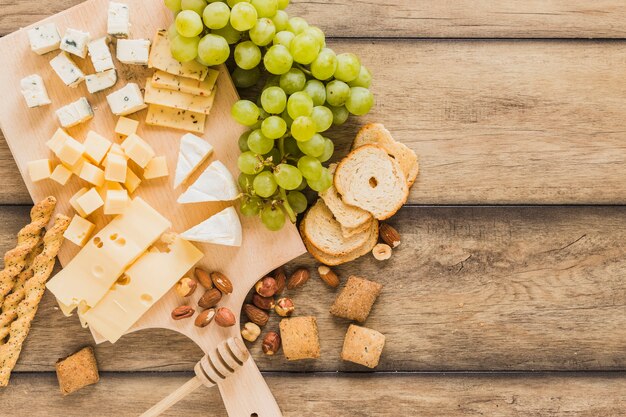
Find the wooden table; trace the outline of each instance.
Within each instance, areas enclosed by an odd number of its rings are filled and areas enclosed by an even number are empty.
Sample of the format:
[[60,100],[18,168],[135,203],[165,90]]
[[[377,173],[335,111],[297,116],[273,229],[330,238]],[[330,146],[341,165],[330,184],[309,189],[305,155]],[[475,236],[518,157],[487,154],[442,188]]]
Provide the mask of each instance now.
[[[334,49],[357,52],[375,75],[376,110],[358,122],[380,121],[421,156],[422,170],[408,203],[390,222],[402,233],[403,243],[388,263],[378,263],[369,256],[337,270],[343,278],[356,273],[384,283],[384,291],[366,324],[388,335],[382,362],[373,374],[338,359],[347,322],[332,318],[327,311],[335,295],[316,278],[294,296],[299,312],[318,316],[323,355],[319,361],[289,363],[281,357],[263,357],[258,343],[250,349],[287,416],[449,416],[472,415],[505,416],[609,416],[626,414],[626,218],[626,44],[626,3],[620,0],[489,1],[485,0],[398,0],[389,5],[377,0],[294,1],[288,10],[324,28]],[[201,351],[178,335],[156,331],[134,334],[96,349],[102,375],[100,384],[64,399],[59,394],[54,371],[54,361],[91,342],[89,332],[61,315],[49,293],[43,302],[9,388],[0,391],[0,415],[98,416],[139,414],[189,378]],[[26,222],[31,202],[4,141],[0,142],[0,252],[11,248],[18,228]],[[0,31],[1,35],[75,4],[79,1],[0,0]],[[201,389],[171,410],[171,416],[225,415],[217,390]],[[339,155],[344,153],[358,126],[355,122],[334,131]],[[289,266],[316,266],[312,258],[306,255]]]

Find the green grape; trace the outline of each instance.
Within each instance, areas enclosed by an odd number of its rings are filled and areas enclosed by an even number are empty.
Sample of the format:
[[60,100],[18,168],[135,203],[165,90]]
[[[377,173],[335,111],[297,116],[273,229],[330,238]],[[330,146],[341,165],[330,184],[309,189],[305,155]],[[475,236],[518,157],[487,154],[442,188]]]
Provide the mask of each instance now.
[[243,192],[247,193],[251,192],[253,181],[255,177],[255,175],[251,175],[243,173],[240,173],[239,177],[238,178],[238,184],[240,188]]
[[315,60],[311,64],[311,72],[314,77],[319,80],[326,80],[331,78],[334,74],[336,70],[337,66],[337,58],[333,50],[328,48],[323,48],[320,52]]
[[338,107],[332,106],[329,107],[333,115],[333,125],[339,126],[345,123],[349,116],[349,112],[346,108],[345,106],[340,106]]
[[259,108],[252,102],[248,100],[239,100],[234,104],[232,108],[231,113],[235,120],[241,124],[248,126],[251,126],[257,123],[260,113]]
[[267,70],[271,73],[277,75],[283,74],[289,71],[293,63],[293,59],[289,51],[285,46],[281,45],[273,45],[266,53],[264,59],[264,63]]
[[246,31],[251,29],[256,24],[258,16],[257,12],[255,8],[251,3],[241,2],[234,5],[231,10],[230,18],[230,22],[233,28],[239,31]]
[[264,89],[261,95],[261,104],[263,108],[267,113],[274,114],[279,114],[285,110],[287,99],[286,93],[280,87],[272,86]]
[[220,29],[225,27],[229,23],[230,17],[230,9],[225,3],[219,2],[210,3],[203,11],[203,21],[206,26],[210,29]]
[[302,181],[302,175],[298,169],[295,166],[283,163],[276,166],[274,170],[274,176],[276,181],[278,185],[286,190],[293,190],[297,188]]
[[291,127],[291,133],[294,138],[298,141],[308,141],[313,137],[316,132],[316,127],[314,122],[311,117],[305,116],[301,116],[293,120]]
[[366,67],[362,65],[360,69],[359,76],[354,80],[348,83],[350,87],[360,87],[369,88],[372,80],[372,76],[370,72]]
[[249,135],[250,137],[251,131],[246,131],[239,137],[238,141],[238,145],[241,152],[246,152],[250,150],[247,143],[247,142]]
[[249,217],[255,216],[259,214],[261,210],[262,205],[262,201],[260,198],[252,196],[242,200],[240,208],[243,215]]
[[[259,107],[259,121],[261,122],[265,119],[271,115],[268,113],[261,107],[260,109]],[[258,104],[257,105],[258,107]]]
[[334,150],[334,144],[331,139],[326,138],[325,141],[325,148],[323,154],[319,157],[318,158],[322,163],[327,161],[333,156]]
[[304,92],[299,91],[291,95],[288,100],[287,104],[287,108],[289,116],[294,120],[301,116],[310,116],[312,112],[313,108],[313,102],[311,98]]
[[313,62],[317,57],[320,51],[320,47],[316,38],[306,33],[299,33],[292,41],[290,47],[290,51],[294,61],[301,64],[307,65]]
[[344,82],[337,80],[333,80],[326,85],[327,102],[332,106],[341,106],[345,104],[350,95],[350,87]]
[[255,193],[259,196],[263,198],[267,198],[271,196],[276,192],[277,188],[277,184],[272,173],[268,171],[265,171],[258,174],[253,181],[253,185]]
[[262,121],[262,133],[267,137],[273,140],[282,137],[286,133],[287,127],[286,123],[281,117],[277,116],[271,116]]
[[[232,8],[236,4],[244,2],[245,3],[250,3],[250,0],[227,0],[227,2],[228,6]],[[219,0],[221,1],[223,0]]]
[[350,96],[346,102],[345,106],[349,112],[353,114],[358,116],[362,116],[366,114],[370,111],[374,104],[374,97],[372,93],[366,88],[360,87],[352,87]]
[[207,2],[204,0],[181,0],[181,9],[184,10],[191,10],[201,16],[203,13],[204,9],[207,5]]
[[253,175],[258,173],[263,170],[263,166],[260,162],[258,156],[254,152],[248,151],[241,154],[238,159],[238,167],[241,172],[246,174]]
[[226,26],[220,29],[212,30],[213,34],[223,37],[227,42],[230,45],[237,43],[241,37],[241,33],[235,29],[228,23]]
[[301,173],[306,178],[310,185],[312,181],[318,180],[322,174],[323,167],[318,159],[314,157],[306,155],[299,159],[297,166]]
[[293,157],[297,159],[302,155],[302,153],[299,148],[297,144],[298,142],[294,139],[292,137],[288,137],[284,139],[283,147],[284,153],[284,154],[290,157]]
[[307,81],[304,87],[304,91],[311,97],[315,106],[319,106],[323,105],[326,101],[326,90],[324,84],[320,81],[312,79]]
[[198,36],[204,28],[204,26],[201,18],[198,14],[191,10],[183,10],[176,16],[175,23],[178,33],[182,36],[190,38]]
[[302,142],[297,142],[299,149],[306,155],[311,156],[316,158],[321,156],[324,152],[325,148],[325,139],[319,134],[315,134],[310,140]]
[[287,8],[289,4],[289,0],[278,0],[278,8],[281,10],[283,10]]
[[245,70],[237,66],[231,75],[234,83],[236,87],[241,88],[248,88],[253,86],[257,84],[261,77],[261,71],[258,66],[250,70]]
[[285,92],[286,94],[290,95],[300,91],[305,87],[306,77],[304,73],[299,69],[295,68],[291,68],[288,72],[280,76],[279,85]]
[[287,29],[297,35],[298,34],[302,33],[305,29],[309,27],[309,26],[305,19],[298,17],[292,17],[294,18],[290,18],[287,25]]
[[166,7],[175,13],[179,12],[181,9],[181,0],[165,0],[164,3]]
[[271,18],[275,26],[276,31],[278,32],[286,30],[287,28],[289,18],[287,13],[283,10],[278,10],[275,15]]
[[187,38],[182,36],[178,36],[170,40],[170,50],[172,55],[177,61],[182,62],[186,62],[191,61],[197,57],[198,51],[198,46],[200,41],[200,37]]
[[307,210],[308,203],[307,199],[304,194],[299,191],[292,191],[287,194],[287,200],[290,206],[296,214],[300,214]]
[[315,123],[317,132],[324,132],[329,129],[332,125],[334,117],[332,111],[328,108],[324,106],[315,106],[311,114],[311,117]]
[[278,9],[278,0],[251,0],[251,4],[255,7],[258,13],[259,17],[265,17],[269,18],[275,15]]
[[302,33],[304,33],[311,36],[317,40],[320,49],[325,47],[325,45],[326,45],[324,32],[319,28],[315,26],[310,26]]
[[269,87],[278,86],[279,86],[280,75],[271,75],[266,78],[265,86],[264,84],[264,89]]
[[289,116],[287,109],[285,109],[281,115],[281,116],[286,123],[290,129],[293,123],[293,119]]
[[282,45],[289,49],[290,46],[292,41],[295,37],[295,36],[292,32],[283,30],[277,33],[276,34],[273,40],[273,44],[276,45]]
[[261,219],[264,225],[271,231],[278,231],[282,229],[284,225],[286,220],[284,212],[278,207],[266,206],[261,212]]
[[238,66],[243,69],[248,70],[257,67],[261,60],[261,51],[258,46],[251,41],[245,41],[240,43],[235,47],[234,54],[235,61]]
[[296,190],[297,191],[302,191],[306,189],[308,185],[307,179],[303,178],[302,182]]
[[343,53],[338,55],[337,56],[337,68],[335,72],[334,77],[338,80],[346,82],[354,81],[359,76],[361,64],[358,58],[355,54],[349,53]]
[[175,21],[171,24],[169,28],[168,27],[167,36],[168,40],[170,40],[180,35],[178,33],[177,31]]
[[333,176],[327,168],[321,168],[321,174],[319,178],[313,181],[309,180],[308,185],[311,189],[319,193],[325,191],[332,186],[333,182]]
[[257,154],[265,154],[271,151],[274,146],[274,140],[269,138],[264,135],[260,129],[256,129],[249,134],[248,141],[248,146],[250,150]]
[[[270,152],[264,155],[265,159],[270,161],[272,164],[276,165],[276,164],[281,162],[281,155],[280,151],[276,148],[273,148]],[[271,166],[266,166],[265,170],[271,170]]]
[[262,18],[257,21],[255,26],[251,29],[250,28],[249,34],[251,41],[260,46],[265,46],[271,44],[274,37],[276,33],[276,29],[273,21],[267,18]]
[[230,54],[230,49],[227,42],[223,37],[213,34],[208,34],[201,39],[198,45],[198,54],[202,61],[212,66],[224,63],[228,58]]

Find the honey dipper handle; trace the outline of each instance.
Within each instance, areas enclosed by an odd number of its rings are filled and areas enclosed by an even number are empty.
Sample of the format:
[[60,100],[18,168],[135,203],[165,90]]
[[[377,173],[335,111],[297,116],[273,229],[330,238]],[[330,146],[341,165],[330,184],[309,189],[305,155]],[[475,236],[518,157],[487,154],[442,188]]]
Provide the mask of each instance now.
[[160,415],[185,397],[190,394],[204,384],[198,377],[194,377],[152,407],[139,417],[156,417]]

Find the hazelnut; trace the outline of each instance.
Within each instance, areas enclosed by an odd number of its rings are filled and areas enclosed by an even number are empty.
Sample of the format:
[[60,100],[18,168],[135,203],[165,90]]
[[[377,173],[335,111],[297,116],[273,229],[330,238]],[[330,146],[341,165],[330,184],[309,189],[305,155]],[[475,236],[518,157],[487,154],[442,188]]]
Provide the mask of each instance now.
[[256,283],[255,288],[256,292],[263,297],[271,297],[276,294],[278,287],[276,282],[274,278],[267,276],[262,279]]
[[216,313],[215,309],[207,309],[200,313],[196,318],[194,324],[198,327],[204,328],[205,327],[209,325],[214,318]]
[[203,308],[211,308],[216,306],[220,301],[222,297],[222,293],[216,288],[214,288],[206,291],[198,301],[198,305]]
[[259,326],[254,323],[250,322],[247,322],[241,331],[242,337],[246,340],[250,342],[255,342],[260,335],[261,334],[261,330]]
[[195,291],[198,285],[196,281],[188,277],[184,277],[177,283],[176,288],[176,292],[180,297],[185,298],[191,296]]
[[273,355],[279,351],[281,344],[281,339],[279,334],[275,332],[268,332],[265,336],[263,340],[262,347],[263,352],[267,355]]
[[172,319],[176,320],[180,320],[192,317],[195,312],[195,310],[190,306],[184,305],[176,308],[172,311],[171,315]]
[[379,244],[375,245],[372,251],[374,258],[380,261],[389,260],[392,254],[392,249],[389,245],[380,243],[382,244]]
[[276,294],[281,294],[284,290],[286,286],[286,281],[287,279],[284,267],[280,267],[274,271],[274,278],[276,282],[277,286],[277,289]]
[[209,289],[213,288],[213,283],[210,276],[208,272],[198,267],[196,268],[195,269],[194,274],[196,279],[204,288]]
[[282,317],[288,317],[292,315],[295,309],[295,306],[293,302],[290,298],[285,297],[280,299],[276,302],[275,309],[276,313]]
[[224,327],[230,327],[236,324],[236,319],[234,315],[231,310],[225,307],[222,307],[216,310],[215,321],[219,326]]
[[274,298],[272,297],[263,297],[258,294],[254,293],[252,299],[252,303],[257,307],[264,310],[270,310],[274,308],[275,304]]

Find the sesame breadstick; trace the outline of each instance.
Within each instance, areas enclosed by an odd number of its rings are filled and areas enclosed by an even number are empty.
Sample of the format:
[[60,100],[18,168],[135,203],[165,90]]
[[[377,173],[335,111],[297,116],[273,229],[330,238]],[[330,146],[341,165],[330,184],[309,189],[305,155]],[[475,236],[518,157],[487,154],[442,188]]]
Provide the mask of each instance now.
[[0,347],[0,388],[8,385],[11,373],[19,357],[23,343],[27,336],[41,300],[45,291],[45,285],[53,270],[56,257],[63,242],[63,234],[69,225],[70,218],[63,215],[57,215],[54,224],[46,233],[43,239],[44,245],[43,252],[34,259],[32,269],[34,274],[32,278],[26,281],[24,288],[25,296],[16,308],[17,318],[10,326],[9,338],[5,344]]
[[20,230],[17,237],[18,242],[16,247],[5,254],[4,259],[4,268],[0,273],[0,305],[4,304],[4,299],[9,293],[14,285],[15,279],[25,266],[27,255],[38,245],[41,240],[41,232],[48,223],[56,207],[56,199],[53,197],[49,197],[36,204],[31,211],[31,223]]

